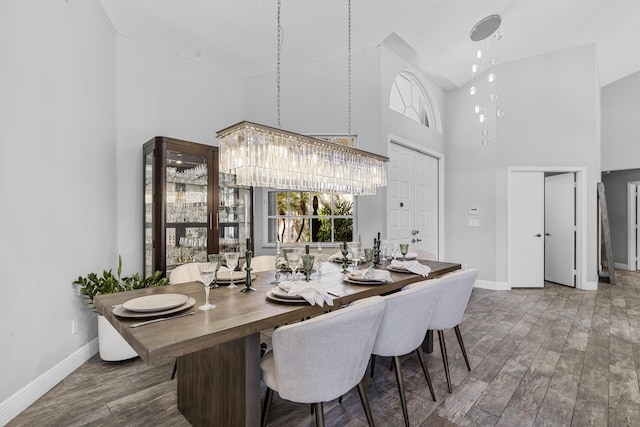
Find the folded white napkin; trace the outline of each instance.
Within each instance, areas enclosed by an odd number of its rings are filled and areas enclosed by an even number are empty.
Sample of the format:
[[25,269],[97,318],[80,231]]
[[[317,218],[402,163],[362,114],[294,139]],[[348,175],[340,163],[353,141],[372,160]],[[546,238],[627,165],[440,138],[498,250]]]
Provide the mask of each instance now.
[[[328,261],[334,262],[341,261],[342,261],[343,257],[341,251],[339,251],[328,257]],[[350,260],[352,259],[352,255],[349,251],[349,253],[347,256],[348,260]]]
[[371,267],[362,270],[358,270],[348,273],[348,278],[349,277],[355,280],[362,279],[380,281],[387,282],[391,282],[391,276],[389,271],[383,270],[378,270]]
[[425,277],[431,272],[431,268],[425,265],[424,265],[417,261],[406,261],[392,260],[390,264],[392,268],[398,268],[402,269],[403,268],[413,273],[421,275]]
[[294,296],[295,295],[300,296],[312,305],[324,306],[325,301],[328,305],[333,306],[333,299],[319,284],[312,281],[308,282],[304,281],[298,282],[284,281],[279,284],[280,288],[288,293],[288,295]]

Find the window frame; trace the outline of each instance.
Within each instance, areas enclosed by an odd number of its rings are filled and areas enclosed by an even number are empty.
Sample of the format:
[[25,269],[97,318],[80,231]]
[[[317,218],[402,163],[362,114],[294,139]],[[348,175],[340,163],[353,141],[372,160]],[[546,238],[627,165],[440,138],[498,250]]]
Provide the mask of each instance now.
[[[389,95],[389,101],[388,105],[389,109],[398,113],[406,117],[411,120],[421,124],[426,127],[436,130],[435,121],[435,117],[433,108],[431,101],[424,88],[416,77],[411,73],[404,71],[396,75],[392,83]],[[409,93],[403,92],[401,87],[398,83],[399,78],[406,79],[409,84]],[[392,105],[392,99],[396,93],[403,107],[401,112]],[[406,97],[411,98],[410,102],[405,101]],[[414,115],[407,114],[408,111],[414,112]],[[417,97],[419,103],[414,102]],[[417,116],[418,120],[412,116]]]
[[[335,219],[352,219],[352,241],[357,234],[357,196],[353,195],[332,193],[321,193],[314,191],[286,190],[286,189],[265,188],[263,194],[265,213],[263,217],[264,237],[265,235],[263,247],[276,247],[276,241],[270,241],[269,221],[275,219],[297,219],[302,218],[310,223],[315,218],[330,218],[332,221],[331,234],[331,241],[321,242],[323,247],[338,247],[342,241],[335,241]],[[352,215],[313,215],[313,211],[311,208],[306,215],[292,215],[290,211],[290,202],[292,193],[307,193],[309,198],[309,203],[311,207],[314,194],[318,194],[327,195],[331,201],[331,210],[335,212],[335,196],[344,195],[352,196]],[[269,214],[269,198],[272,193],[287,193],[287,215]],[[280,242],[281,245],[295,245],[308,244],[312,247],[317,247],[318,241],[303,241],[299,242]]]

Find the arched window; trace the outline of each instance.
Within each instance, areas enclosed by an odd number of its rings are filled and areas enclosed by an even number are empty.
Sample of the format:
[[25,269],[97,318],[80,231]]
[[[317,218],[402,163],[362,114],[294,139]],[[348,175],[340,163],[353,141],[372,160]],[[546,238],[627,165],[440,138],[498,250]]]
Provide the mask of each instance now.
[[414,76],[406,72],[401,72],[396,77],[392,85],[389,102],[389,108],[427,127],[432,127],[434,120],[433,112],[431,106],[423,88]]

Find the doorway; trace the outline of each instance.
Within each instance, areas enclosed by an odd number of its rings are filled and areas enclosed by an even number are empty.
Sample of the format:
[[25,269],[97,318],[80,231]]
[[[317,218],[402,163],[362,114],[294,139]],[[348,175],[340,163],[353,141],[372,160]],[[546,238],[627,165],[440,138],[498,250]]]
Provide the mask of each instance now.
[[442,212],[443,206],[442,199],[442,155],[437,154],[398,138],[393,138],[390,142],[389,154],[388,189],[388,226],[387,235],[390,242],[404,240],[410,241],[412,250],[422,249],[431,252],[438,258],[442,256]]
[[508,279],[510,287],[543,287],[545,279],[574,287],[580,287],[586,277],[586,168],[530,167],[509,167],[508,173]]
[[638,259],[640,255],[640,232],[639,228],[640,216],[640,198],[638,194],[640,189],[640,181],[627,182],[628,193],[627,191],[628,221],[628,230],[627,237],[628,247],[627,251],[628,257],[628,270],[632,271],[640,269],[640,263]]

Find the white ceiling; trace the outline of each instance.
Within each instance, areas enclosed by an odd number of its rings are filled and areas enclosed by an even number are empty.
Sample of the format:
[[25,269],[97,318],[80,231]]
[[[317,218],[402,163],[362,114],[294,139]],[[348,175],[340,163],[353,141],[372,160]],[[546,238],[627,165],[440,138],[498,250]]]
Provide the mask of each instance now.
[[[385,41],[411,56],[413,63],[447,90],[462,86],[469,80],[472,48],[469,33],[474,24],[486,16],[496,13],[502,16],[501,62],[507,62],[573,47],[595,43],[601,84],[605,85],[640,70],[640,0],[352,0],[352,50],[357,51],[377,46]],[[99,0],[118,32],[128,37],[240,77],[252,76],[276,70],[276,0]],[[281,67],[312,62],[321,58],[347,54],[347,0],[282,0],[281,19],[284,34]]]

